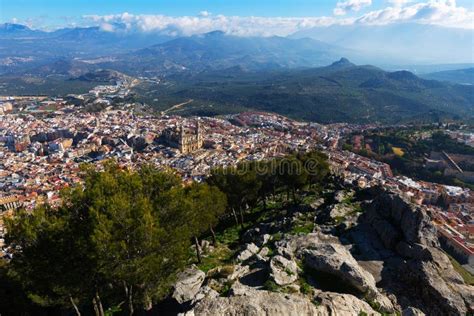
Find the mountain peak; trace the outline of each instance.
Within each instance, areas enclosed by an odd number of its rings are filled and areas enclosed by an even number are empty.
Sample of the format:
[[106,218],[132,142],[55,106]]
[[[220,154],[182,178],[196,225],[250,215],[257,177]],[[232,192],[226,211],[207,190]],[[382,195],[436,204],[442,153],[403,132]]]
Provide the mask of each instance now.
[[342,57],[341,59],[331,64],[331,66],[339,66],[337,67],[344,66],[354,66],[356,65],[352,63],[346,58]]
[[23,31],[30,30],[30,28],[24,25],[11,23],[3,23],[5,24],[0,24],[0,30],[11,31]]
[[220,30],[214,30],[216,31],[212,31],[204,34],[204,36],[209,37],[220,37],[225,35],[226,33]]

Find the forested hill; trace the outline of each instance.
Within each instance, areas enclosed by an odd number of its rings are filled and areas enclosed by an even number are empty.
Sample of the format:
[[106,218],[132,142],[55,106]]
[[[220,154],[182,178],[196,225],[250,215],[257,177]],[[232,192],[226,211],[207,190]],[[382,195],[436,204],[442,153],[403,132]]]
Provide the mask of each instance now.
[[302,70],[290,70],[259,72],[251,72],[242,67],[234,67],[221,71],[202,72],[194,76],[176,76],[168,79],[168,83],[161,85],[156,91],[150,92],[145,85],[136,89],[143,101],[148,101],[160,109],[191,99],[195,100],[187,109],[188,113],[209,115],[239,111],[243,108],[277,112],[295,118],[326,123],[331,122],[354,122],[363,123],[370,122],[393,123],[416,121],[436,121],[443,118],[469,118],[474,116],[474,87],[422,79],[407,71],[387,72],[379,68],[367,65],[361,66],[355,65],[343,58],[329,66]]

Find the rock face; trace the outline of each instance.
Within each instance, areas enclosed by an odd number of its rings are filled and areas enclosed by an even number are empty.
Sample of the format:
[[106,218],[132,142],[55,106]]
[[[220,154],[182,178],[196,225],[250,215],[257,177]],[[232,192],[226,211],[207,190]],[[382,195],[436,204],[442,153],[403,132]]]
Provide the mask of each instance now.
[[372,275],[359,266],[357,262],[343,245],[333,243],[313,245],[310,249],[304,249],[304,259],[305,265],[314,270],[329,273],[338,277],[361,292],[362,293],[368,292],[373,293],[377,292],[374,279]]
[[[314,212],[314,208],[306,211],[290,212],[270,223],[260,223],[246,232],[242,238],[246,243],[235,258],[237,263],[225,265],[209,271],[203,288],[204,274],[194,267],[180,275],[172,297],[184,305],[182,310],[190,310],[185,315],[344,315],[377,315],[381,312],[406,315],[472,315],[474,303],[474,287],[466,285],[461,277],[453,268],[449,259],[440,249],[435,228],[421,206],[415,206],[397,195],[378,190],[375,195],[369,194],[361,205],[364,211],[351,216],[350,225],[338,224],[332,217],[347,216],[347,197],[360,200],[359,191],[352,196],[352,192],[339,191],[334,199],[339,203],[319,208],[318,213],[330,212],[320,223],[317,215],[299,212]],[[293,234],[289,232],[293,223],[302,219],[314,218],[320,224],[309,234]],[[276,232],[282,233],[283,239],[269,242]],[[220,297],[217,292],[224,293],[229,297]],[[272,279],[276,284],[266,283]],[[267,291],[263,288],[271,289],[276,292]]]
[[263,316],[272,315],[291,315],[295,316],[306,315],[318,315],[318,311],[315,305],[308,300],[300,296],[269,292],[256,290],[250,287],[246,287],[238,283],[233,285],[231,297],[206,298],[197,304],[193,311],[185,315],[229,315]]
[[325,315],[336,315],[345,316],[360,315],[364,313],[367,315],[379,315],[379,313],[373,310],[371,306],[367,303],[350,294],[344,294],[328,292],[319,292],[314,298],[324,310],[321,310],[321,313]]
[[384,311],[391,312],[394,308],[390,300],[378,291],[376,286],[374,277],[360,266],[349,251],[342,245],[337,237],[332,236],[321,233],[312,233],[302,236],[295,236],[279,242],[277,250],[281,255],[291,259],[295,257],[304,260],[305,266],[316,271],[324,272],[337,277],[359,291],[361,295],[365,295],[379,304]]
[[189,302],[193,300],[200,289],[204,281],[205,277],[205,273],[200,270],[195,266],[193,266],[190,268],[185,270],[179,274],[174,289],[172,296],[178,303],[183,304]]
[[[363,240],[362,253],[359,259],[366,257],[375,258],[384,261],[383,277],[388,288],[398,297],[401,304],[416,307],[430,315],[464,315],[473,309],[474,303],[474,287],[466,285],[461,277],[453,268],[447,256],[440,250],[435,229],[427,215],[421,207],[414,205],[397,195],[389,193],[381,193],[367,207],[365,214],[360,219],[360,227],[354,232],[352,237],[359,241]],[[377,238],[383,246],[377,245]]]
[[306,315],[310,316],[314,315],[323,316],[335,315],[346,316],[359,315],[363,312],[369,315],[377,315],[377,313],[366,303],[351,295],[326,292],[317,293],[314,298],[314,303],[307,299],[299,295],[277,293],[266,291],[261,291],[236,283],[232,288],[231,297],[226,297],[206,298],[197,304],[194,309],[186,314],[187,316],[196,315],[225,315],[232,316],[236,315],[255,316],[281,315],[296,316]]
[[271,259],[270,263],[271,275],[276,284],[281,285],[285,285],[290,284],[294,282],[298,279],[298,269],[297,265],[294,261],[286,259],[285,257],[277,255]]

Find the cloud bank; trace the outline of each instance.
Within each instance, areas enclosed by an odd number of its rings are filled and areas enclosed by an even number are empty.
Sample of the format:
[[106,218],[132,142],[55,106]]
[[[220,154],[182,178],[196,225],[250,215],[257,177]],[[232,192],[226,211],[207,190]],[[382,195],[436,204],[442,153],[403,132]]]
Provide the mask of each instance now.
[[370,9],[373,0],[348,0],[337,2],[333,16],[307,17],[250,17],[215,15],[207,11],[202,11],[196,16],[181,16],[175,17],[163,15],[138,15],[126,13],[111,15],[88,15],[83,17],[87,23],[100,26],[103,30],[111,32],[116,31],[158,32],[170,35],[190,35],[219,30],[229,34],[241,36],[285,36],[303,30],[321,26],[358,24],[367,25],[383,25],[395,23],[411,23],[430,24],[451,27],[474,29],[474,11],[457,5],[455,0],[425,0],[421,2],[412,0],[387,0],[388,6],[379,10],[364,10],[366,13],[358,14],[363,9]]
[[336,7],[333,11],[334,15],[344,15],[349,11],[355,11],[355,12],[359,11],[364,7],[369,6],[372,4],[372,0],[348,0],[346,1],[342,1],[337,3]]

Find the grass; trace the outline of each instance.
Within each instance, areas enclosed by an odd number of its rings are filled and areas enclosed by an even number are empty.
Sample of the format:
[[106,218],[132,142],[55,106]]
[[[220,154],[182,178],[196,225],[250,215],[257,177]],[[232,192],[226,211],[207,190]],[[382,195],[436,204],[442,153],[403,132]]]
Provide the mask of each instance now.
[[233,256],[235,252],[230,249],[227,245],[220,244],[208,255],[202,258],[202,262],[198,265],[199,269],[206,273],[210,270],[219,266],[225,265],[230,263]]
[[265,282],[263,286],[265,290],[273,292],[279,292],[280,288],[280,286],[276,284],[273,280],[270,279],[266,281]]
[[467,270],[456,260],[451,256],[448,254],[447,254],[452,264],[454,269],[459,273],[464,280],[465,283],[470,285],[474,285],[474,275],[473,275]]
[[304,234],[308,234],[312,232],[314,228],[314,223],[310,222],[311,223],[304,223],[298,224],[294,226],[293,227],[290,232],[292,234],[298,234],[302,233]]
[[215,246],[214,250],[202,258],[202,262],[198,266],[202,271],[206,273],[210,270],[219,266],[227,265],[231,263],[236,250],[234,249],[238,244],[240,238],[241,228],[240,226],[233,226],[228,228],[223,231],[216,234],[217,245]]

